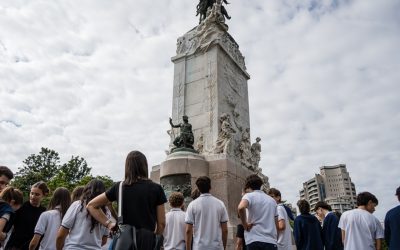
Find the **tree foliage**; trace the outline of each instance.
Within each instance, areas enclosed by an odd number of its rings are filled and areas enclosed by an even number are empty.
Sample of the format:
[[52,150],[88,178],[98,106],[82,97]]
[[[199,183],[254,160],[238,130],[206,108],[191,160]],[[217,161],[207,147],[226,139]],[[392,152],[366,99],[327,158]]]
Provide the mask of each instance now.
[[[71,156],[71,158],[68,162],[61,164],[59,155],[56,151],[46,148],[42,148],[38,154],[33,154],[27,157],[23,162],[23,166],[19,168],[12,183],[12,185],[23,191],[25,197],[29,196],[31,186],[38,181],[45,181],[52,192],[59,187],[64,187],[72,191],[76,186],[85,185],[91,180],[95,178],[102,180],[107,188],[113,184],[113,180],[108,176],[99,176],[93,177],[91,173],[91,169],[84,158],[77,156]],[[43,201],[45,203],[49,198]]]
[[32,154],[23,161],[23,165],[15,175],[15,178],[12,184],[17,187],[25,193],[29,193],[31,185],[39,181],[47,182],[53,178],[57,173],[59,169],[60,165],[60,158],[58,153],[53,150],[42,147],[38,155]]

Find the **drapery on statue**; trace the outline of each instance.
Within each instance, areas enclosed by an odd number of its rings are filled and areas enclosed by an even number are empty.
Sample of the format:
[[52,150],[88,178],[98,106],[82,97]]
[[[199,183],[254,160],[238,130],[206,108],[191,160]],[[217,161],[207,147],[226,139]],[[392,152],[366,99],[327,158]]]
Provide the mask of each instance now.
[[251,145],[251,149],[252,159],[253,160],[252,164],[255,171],[257,171],[259,168],[259,163],[261,158],[260,154],[261,150],[261,144],[259,143],[261,140],[260,136],[259,138],[258,136],[256,139],[256,142]]
[[221,125],[218,137],[216,143],[214,151],[214,153],[220,154],[221,153],[229,154],[231,149],[230,148],[231,140],[233,136],[234,133],[236,133],[231,124],[229,114],[223,113],[220,117],[220,121]]
[[[201,23],[206,17],[208,8],[212,8],[212,7],[217,0],[200,0],[198,5],[197,6],[196,16],[198,16],[200,13],[199,23]],[[228,14],[224,6],[222,4],[221,6],[221,12],[227,19],[231,19],[231,18]],[[222,0],[224,4],[228,4],[230,3],[226,1],[228,0]]]
[[180,128],[180,135],[175,138],[173,142],[174,146],[176,147],[171,150],[171,152],[175,150],[176,149],[182,148],[186,148],[193,149],[194,138],[192,130],[192,125],[188,122],[188,118],[185,114],[182,118],[183,118],[183,123],[182,123],[175,125],[172,122],[172,118],[169,118],[169,122],[172,128]]

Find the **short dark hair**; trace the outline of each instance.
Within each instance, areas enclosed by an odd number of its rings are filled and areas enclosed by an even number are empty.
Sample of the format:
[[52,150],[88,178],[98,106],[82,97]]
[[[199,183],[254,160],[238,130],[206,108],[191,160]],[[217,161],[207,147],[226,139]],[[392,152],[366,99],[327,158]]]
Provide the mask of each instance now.
[[263,185],[263,180],[256,174],[252,174],[247,177],[245,181],[245,189],[250,188],[253,190],[260,190],[262,185]]
[[281,193],[278,189],[274,188],[270,188],[267,193],[268,195],[276,197],[282,197],[281,194]]
[[196,181],[196,185],[201,194],[205,193],[209,193],[209,192],[211,188],[211,181],[209,177],[205,176],[200,176]]
[[297,202],[297,206],[299,207],[299,210],[301,214],[308,214],[310,211],[310,205],[308,201],[302,199]]
[[125,179],[124,184],[129,185],[130,185],[138,181],[138,179],[147,179],[148,177],[148,165],[147,160],[144,154],[139,151],[132,151],[127,155],[125,163]]
[[0,176],[4,175],[5,176],[9,179],[11,179],[9,180],[13,179],[14,175],[13,173],[8,167],[4,166],[0,166]]
[[369,192],[362,192],[357,195],[357,206],[363,206],[367,205],[369,201],[371,201],[377,205],[378,205],[378,198],[377,200],[376,196]]
[[318,201],[315,206],[314,209],[315,212],[318,208],[321,208],[325,209],[329,211],[332,211],[332,209],[330,205],[323,201]]
[[174,192],[170,195],[169,200],[169,202],[171,206],[171,207],[176,208],[181,207],[184,201],[184,197],[182,193],[178,192]]

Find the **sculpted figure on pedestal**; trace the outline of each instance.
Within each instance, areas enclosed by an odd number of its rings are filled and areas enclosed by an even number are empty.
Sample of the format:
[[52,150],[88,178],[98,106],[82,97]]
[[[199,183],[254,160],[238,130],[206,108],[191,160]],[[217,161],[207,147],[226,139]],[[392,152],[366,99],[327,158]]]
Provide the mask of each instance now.
[[261,144],[259,143],[261,140],[260,136],[259,138],[258,136],[256,139],[256,142],[251,145],[252,163],[252,165],[255,171],[262,171],[257,169],[259,169],[259,162],[261,158],[260,156],[261,148]]
[[203,153],[204,149],[204,136],[205,135],[201,134],[198,140],[197,145],[197,149],[198,153]]
[[247,128],[242,132],[242,136],[241,141],[239,145],[239,154],[240,160],[243,166],[246,166],[247,168],[251,168],[252,163],[251,161],[252,155],[251,151],[250,132],[249,134],[250,130],[251,129]]
[[172,122],[172,118],[169,119],[170,124],[172,128],[180,128],[180,134],[174,139],[173,143],[176,147],[171,150],[171,152],[177,149],[185,148],[189,149],[193,149],[194,138],[192,130],[192,125],[188,122],[188,118],[185,114],[182,118],[183,118],[183,123],[182,123],[175,125]]
[[[214,7],[212,6],[216,3],[220,5],[220,11],[223,16],[228,19],[232,19],[231,18],[228,14],[225,8],[222,4],[221,0],[200,0],[197,6],[196,16],[200,15],[199,22],[200,23],[206,18],[208,9]],[[228,4],[230,3],[226,1],[228,0],[222,0],[224,4]]]
[[221,153],[230,154],[231,152],[231,140],[233,136],[234,133],[236,133],[231,124],[229,115],[225,113],[223,113],[220,118],[220,121],[221,125],[220,130],[214,151],[214,153],[218,153],[217,154]]

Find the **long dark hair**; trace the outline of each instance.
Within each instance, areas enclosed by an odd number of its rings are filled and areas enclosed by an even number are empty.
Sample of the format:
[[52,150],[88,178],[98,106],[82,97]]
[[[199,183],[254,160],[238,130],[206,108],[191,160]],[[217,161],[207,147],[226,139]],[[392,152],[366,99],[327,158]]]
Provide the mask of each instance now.
[[148,165],[147,160],[144,154],[139,151],[131,151],[127,156],[125,164],[125,180],[124,182],[126,185],[130,185],[136,182],[140,179],[147,179],[148,177]]
[[48,210],[51,210],[56,209],[57,206],[61,207],[57,210],[60,212],[61,218],[62,219],[63,218],[71,203],[71,198],[69,190],[63,187],[60,187],[56,189],[50,201],[48,206]]
[[[105,186],[103,182],[101,180],[93,179],[86,185],[83,191],[83,193],[80,200],[81,202],[81,207],[80,211],[82,212],[83,210],[86,206],[92,199],[105,192]],[[99,222],[95,219],[88,213],[89,214],[86,215],[91,217],[91,225],[90,232],[92,232],[95,227],[98,223]],[[100,208],[102,209],[104,213],[106,213],[106,209],[104,205]]]

